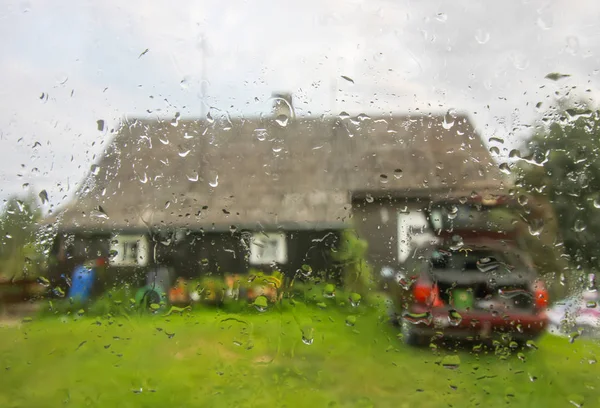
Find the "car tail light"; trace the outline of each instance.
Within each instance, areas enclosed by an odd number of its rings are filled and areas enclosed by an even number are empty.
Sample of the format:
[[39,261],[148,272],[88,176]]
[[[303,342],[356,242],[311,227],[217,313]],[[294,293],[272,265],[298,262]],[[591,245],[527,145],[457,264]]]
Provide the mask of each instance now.
[[533,290],[535,299],[535,305],[538,309],[542,309],[547,307],[549,302],[549,295],[547,290],[543,281],[538,280],[534,282],[533,286]]
[[439,289],[437,283],[433,284],[430,281],[418,280],[413,287],[413,294],[416,302],[418,303],[436,307],[444,305],[440,297]]

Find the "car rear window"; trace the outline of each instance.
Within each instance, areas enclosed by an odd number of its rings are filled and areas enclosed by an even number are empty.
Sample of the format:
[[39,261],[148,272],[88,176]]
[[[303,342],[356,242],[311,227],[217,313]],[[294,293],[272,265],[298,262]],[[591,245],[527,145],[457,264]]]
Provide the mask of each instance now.
[[526,268],[527,262],[519,254],[492,250],[473,250],[464,248],[458,251],[454,251],[447,249],[437,249],[432,252],[430,259],[430,263],[433,269],[440,270],[479,270],[484,272],[496,270],[500,267],[511,270],[518,267],[519,269]]

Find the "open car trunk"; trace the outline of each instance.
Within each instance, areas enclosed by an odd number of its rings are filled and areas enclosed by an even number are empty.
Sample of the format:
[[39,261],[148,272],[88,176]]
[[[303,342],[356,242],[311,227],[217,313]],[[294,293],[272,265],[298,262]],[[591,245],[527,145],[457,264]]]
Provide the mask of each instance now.
[[430,264],[430,274],[438,286],[441,298],[444,303],[458,310],[489,310],[507,313],[511,310],[533,310],[535,305],[534,295],[532,291],[532,283],[535,278],[535,273],[528,267],[526,262],[515,253],[482,249],[468,249],[456,251],[449,251],[438,249],[432,253]]

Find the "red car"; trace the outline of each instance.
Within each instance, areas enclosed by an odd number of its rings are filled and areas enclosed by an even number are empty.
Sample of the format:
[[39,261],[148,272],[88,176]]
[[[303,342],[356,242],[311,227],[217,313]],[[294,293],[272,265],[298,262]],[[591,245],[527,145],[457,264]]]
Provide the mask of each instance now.
[[415,345],[427,343],[434,337],[450,339],[482,340],[500,337],[519,343],[523,343],[540,335],[546,327],[547,321],[545,310],[548,304],[548,294],[543,283],[538,277],[527,256],[515,247],[498,242],[492,242],[485,245],[455,245],[439,246],[428,250],[422,258],[423,265],[411,288],[407,307],[400,320],[403,339],[407,344]]

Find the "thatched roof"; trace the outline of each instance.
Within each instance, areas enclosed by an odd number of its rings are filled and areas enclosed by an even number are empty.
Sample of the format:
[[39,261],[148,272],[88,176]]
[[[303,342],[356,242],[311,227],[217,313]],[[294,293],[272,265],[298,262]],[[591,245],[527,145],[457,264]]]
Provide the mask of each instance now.
[[150,226],[205,227],[277,227],[319,228],[347,223],[350,215],[352,195],[366,194],[428,197],[467,196],[473,192],[494,193],[501,191],[506,182],[467,118],[459,115],[452,126],[440,115],[369,117],[361,114],[358,118],[342,117],[304,117],[285,122],[272,117],[205,120],[154,121],[139,119],[127,120],[90,173],[76,199],[58,214],[61,229],[91,229],[146,228]]

